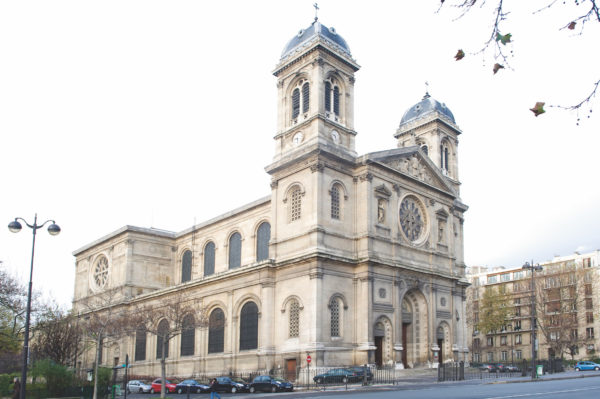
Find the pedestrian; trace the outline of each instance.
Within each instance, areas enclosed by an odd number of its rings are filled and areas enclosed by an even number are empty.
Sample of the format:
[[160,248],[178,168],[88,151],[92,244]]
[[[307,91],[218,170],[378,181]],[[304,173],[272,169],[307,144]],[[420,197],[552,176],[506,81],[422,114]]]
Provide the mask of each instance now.
[[20,398],[20,394],[21,386],[19,379],[16,377],[15,376],[14,381],[13,395],[12,398],[14,399],[18,399]]
[[221,399],[221,397],[217,391],[217,382],[216,378],[213,378],[210,382],[210,388],[211,394],[210,399],[215,399],[215,397],[219,399]]

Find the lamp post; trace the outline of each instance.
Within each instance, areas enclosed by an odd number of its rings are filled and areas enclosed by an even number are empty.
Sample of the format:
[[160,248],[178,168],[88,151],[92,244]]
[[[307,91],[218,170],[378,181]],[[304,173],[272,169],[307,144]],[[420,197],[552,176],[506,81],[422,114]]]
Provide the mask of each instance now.
[[59,234],[61,230],[54,220],[48,220],[39,226],[37,223],[37,214],[35,214],[33,225],[28,223],[22,218],[18,217],[13,221],[9,223],[8,227],[11,232],[16,233],[21,232],[22,226],[19,220],[20,220],[33,230],[33,235],[31,259],[30,274],[28,290],[28,295],[26,313],[26,317],[23,353],[23,361],[20,394],[20,399],[25,399],[26,395],[26,384],[29,349],[29,332],[31,308],[32,286],[32,280],[34,260],[35,246],[36,231],[50,222],[47,230],[50,235],[55,235]]
[[531,298],[531,339],[531,350],[532,380],[536,378],[535,362],[536,352],[535,346],[536,342],[535,321],[536,306],[535,301],[535,271],[540,271],[544,268],[538,264],[534,265],[532,260],[531,264],[527,261],[522,267],[523,270],[529,270],[531,274],[531,289],[532,293]]

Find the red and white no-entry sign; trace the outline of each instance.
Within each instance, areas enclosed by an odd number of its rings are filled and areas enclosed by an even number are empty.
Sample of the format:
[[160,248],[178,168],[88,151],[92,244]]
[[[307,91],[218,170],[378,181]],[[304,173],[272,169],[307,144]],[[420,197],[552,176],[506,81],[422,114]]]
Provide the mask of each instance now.
[[310,355],[307,355],[306,361],[308,362],[306,363],[310,363],[312,359]]

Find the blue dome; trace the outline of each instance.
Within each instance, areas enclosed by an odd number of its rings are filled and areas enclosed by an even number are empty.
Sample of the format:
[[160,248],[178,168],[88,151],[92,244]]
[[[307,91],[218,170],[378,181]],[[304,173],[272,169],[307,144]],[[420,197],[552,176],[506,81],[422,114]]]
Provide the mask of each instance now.
[[437,112],[441,115],[446,117],[454,124],[456,124],[453,114],[450,110],[445,104],[433,99],[427,92],[422,100],[407,110],[404,114],[401,120],[400,125],[402,125],[408,122],[422,117],[428,114],[433,112]]
[[351,53],[348,45],[344,39],[338,34],[334,28],[329,28],[322,24],[316,19],[308,28],[300,30],[297,35],[290,40],[282,52],[281,59],[282,59],[292,53],[297,49],[310,42],[315,38],[322,39],[335,47],[339,50],[351,57]]

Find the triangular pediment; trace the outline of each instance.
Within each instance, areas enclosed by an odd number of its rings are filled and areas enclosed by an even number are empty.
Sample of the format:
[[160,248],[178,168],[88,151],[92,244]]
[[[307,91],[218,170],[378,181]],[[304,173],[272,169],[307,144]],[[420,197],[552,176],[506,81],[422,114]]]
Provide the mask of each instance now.
[[455,196],[457,195],[454,189],[446,180],[446,178],[428,156],[424,154],[418,145],[397,149],[372,153],[368,154],[363,157],[364,162],[369,163],[379,163],[404,175],[436,188],[442,191],[447,192]]

